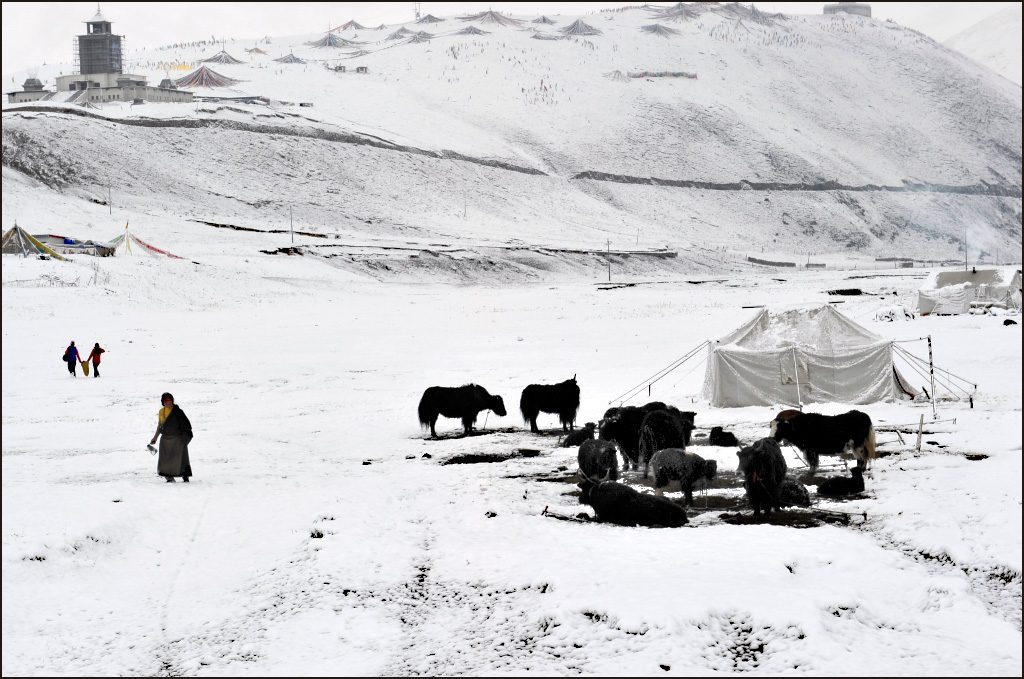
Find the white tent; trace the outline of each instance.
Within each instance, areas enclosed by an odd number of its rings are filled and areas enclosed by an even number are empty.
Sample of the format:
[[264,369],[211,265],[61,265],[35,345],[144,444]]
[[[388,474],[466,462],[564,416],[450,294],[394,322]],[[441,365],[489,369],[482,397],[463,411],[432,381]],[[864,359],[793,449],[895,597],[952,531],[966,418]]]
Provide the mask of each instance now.
[[710,343],[704,385],[704,395],[714,407],[733,407],[832,402],[862,404],[913,397],[917,393],[901,375],[894,364],[894,343],[871,332],[840,313],[831,304],[816,308],[792,310],[771,314],[763,308],[748,322],[723,338]]
[[919,290],[918,305],[918,312],[923,315],[932,314],[961,314],[970,312],[971,304],[1019,309],[1021,305],[1021,270],[1013,267],[1000,268],[944,271],[933,272]]

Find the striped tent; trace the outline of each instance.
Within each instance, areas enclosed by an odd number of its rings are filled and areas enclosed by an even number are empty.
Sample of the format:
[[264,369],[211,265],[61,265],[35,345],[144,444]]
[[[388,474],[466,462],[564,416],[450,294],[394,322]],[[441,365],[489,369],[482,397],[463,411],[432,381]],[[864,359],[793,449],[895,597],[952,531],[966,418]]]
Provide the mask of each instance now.
[[244,62],[235,58],[225,51],[223,49],[222,51],[210,58],[200,60],[201,63],[235,64],[242,64]]
[[2,253],[20,255],[26,257],[32,257],[39,256],[44,258],[48,256],[61,261],[67,261],[63,257],[31,235],[15,223],[13,227],[3,234],[2,241]]
[[220,74],[203,65],[195,71],[175,81],[175,84],[179,87],[189,88],[204,87],[208,88],[223,87],[229,87],[239,83],[240,81]]

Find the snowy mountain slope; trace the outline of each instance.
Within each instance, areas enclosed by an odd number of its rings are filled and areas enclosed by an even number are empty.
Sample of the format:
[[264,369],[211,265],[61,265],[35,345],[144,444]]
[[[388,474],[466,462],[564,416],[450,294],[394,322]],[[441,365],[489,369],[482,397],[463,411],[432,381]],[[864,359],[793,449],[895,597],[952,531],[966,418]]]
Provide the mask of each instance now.
[[1022,7],[1017,3],[973,25],[943,42],[948,47],[958,51],[993,70],[1019,86],[1022,82]]
[[[849,16],[767,16],[737,5],[707,6],[685,21],[640,8],[583,16],[603,34],[557,40],[532,39],[536,31],[551,36],[578,17],[556,16],[557,26],[488,26],[488,35],[454,35],[468,23],[452,17],[429,28],[434,37],[422,43],[386,39],[396,28],[344,32],[366,53],[305,45],[317,35],[273,39],[268,57],[253,57],[247,65],[215,65],[216,70],[245,81],[230,89],[196,91],[201,95],[263,95],[276,102],[312,102],[311,109],[281,104],[102,105],[99,116],[134,120],[223,121],[224,128],[138,127],[58,114],[4,111],[4,214],[23,210],[12,168],[44,180],[72,171],[57,201],[101,196],[113,185],[124,208],[142,214],[242,225],[281,224],[290,205],[305,229],[355,238],[418,236],[427,240],[509,242],[584,248],[705,244],[744,253],[755,247],[802,252],[845,251],[927,257],[957,257],[966,218],[979,249],[1009,251],[1020,246],[1021,90],[918,33],[884,22]],[[152,81],[161,78],[168,63],[193,63],[217,50],[207,45],[144,50],[132,56]],[[668,180],[684,186],[631,186],[613,180],[575,178],[587,172]],[[611,79],[612,72],[686,71],[699,77]],[[680,32],[665,39],[639,30],[655,20]],[[376,140],[376,147],[317,139],[307,135]],[[936,191],[902,194],[908,182],[941,185]],[[290,52],[312,61],[286,65],[269,59]],[[226,49],[242,58],[253,41],[235,40]],[[495,163],[531,170],[535,175],[494,167]],[[744,182],[773,188],[747,192]],[[686,182],[704,183],[720,191],[695,188]],[[43,169],[19,161],[27,154]],[[346,74],[326,68],[346,64]],[[369,74],[350,72],[362,64]]]

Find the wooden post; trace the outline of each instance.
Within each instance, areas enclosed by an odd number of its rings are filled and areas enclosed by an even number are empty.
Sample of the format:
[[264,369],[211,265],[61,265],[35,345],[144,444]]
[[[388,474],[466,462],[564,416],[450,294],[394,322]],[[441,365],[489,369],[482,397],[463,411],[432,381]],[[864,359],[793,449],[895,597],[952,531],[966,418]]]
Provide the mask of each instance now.
[[291,239],[291,243],[294,244],[293,218],[292,215],[292,207],[290,204],[289,208],[290,228]]
[[608,282],[611,282],[611,272],[610,249],[610,238],[607,241],[607,256],[608,278]]
[[935,399],[935,392],[934,369],[932,349],[932,340],[930,335],[927,336],[929,359],[929,364],[930,382],[931,390],[930,394],[933,412],[933,419],[937,418]]
[[798,404],[798,409],[802,412],[802,400],[799,383],[799,376],[797,360],[796,356],[795,347],[792,347],[791,349],[793,357],[794,369],[794,380],[797,388]]
[[916,449],[919,453],[921,451],[923,430],[924,417],[921,413],[919,423],[919,428],[917,436]]

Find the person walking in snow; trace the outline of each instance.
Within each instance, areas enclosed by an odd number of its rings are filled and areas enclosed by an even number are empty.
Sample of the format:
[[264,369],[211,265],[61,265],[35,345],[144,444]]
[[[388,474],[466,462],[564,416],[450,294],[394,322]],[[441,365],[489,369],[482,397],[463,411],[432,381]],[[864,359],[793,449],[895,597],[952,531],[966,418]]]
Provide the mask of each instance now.
[[77,377],[76,367],[79,361],[79,353],[74,341],[71,341],[69,346],[66,349],[63,357],[67,364],[68,371],[72,376]]
[[94,378],[99,376],[98,368],[101,361],[101,354],[105,353],[105,349],[101,348],[97,341],[94,346],[89,355],[85,360],[87,362],[91,360],[92,362],[93,374]]
[[155,445],[158,437],[162,436],[159,447],[158,474],[164,477],[166,482],[175,482],[175,477],[180,476],[187,484],[192,473],[187,445],[193,438],[192,426],[186,415],[174,402],[173,396],[169,393],[163,393],[161,397],[162,407],[158,414],[158,427],[149,445]]

